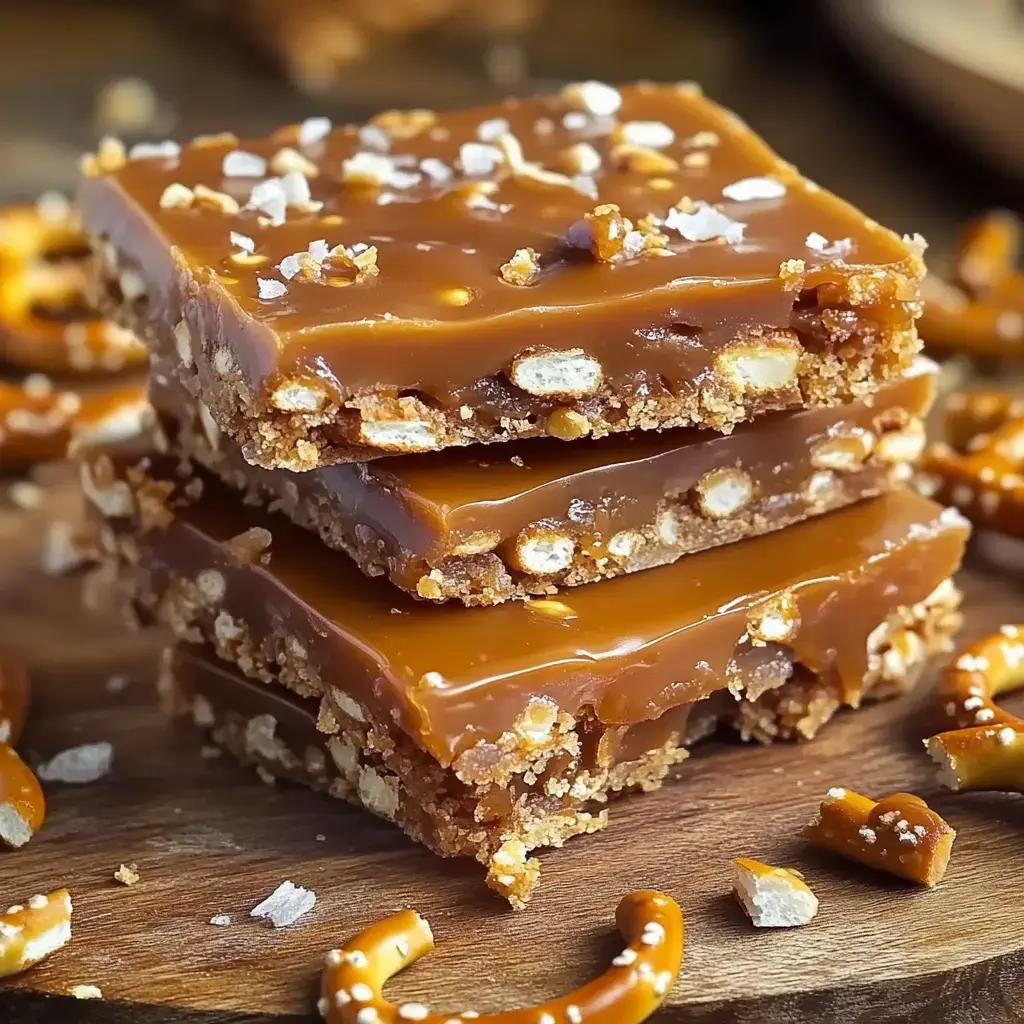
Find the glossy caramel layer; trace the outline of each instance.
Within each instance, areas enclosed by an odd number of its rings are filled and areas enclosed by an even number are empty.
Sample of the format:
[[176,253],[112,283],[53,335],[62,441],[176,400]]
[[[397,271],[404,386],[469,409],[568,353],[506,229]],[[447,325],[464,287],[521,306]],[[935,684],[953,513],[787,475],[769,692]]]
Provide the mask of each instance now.
[[[494,553],[513,578],[561,584],[583,581],[572,573],[584,557],[600,574],[617,575],[633,555],[639,568],[658,563],[654,545],[635,535],[646,527],[679,555],[760,533],[888,489],[919,452],[925,438],[921,422],[934,400],[936,365],[920,356],[911,371],[867,400],[840,406],[771,414],[724,437],[695,429],[611,436],[565,445],[556,440],[538,439],[495,448],[460,449],[336,466],[300,473],[249,466],[230,439],[208,436],[194,398],[168,376],[151,383],[151,398],[158,411],[172,420],[186,449],[233,486],[266,502],[280,503],[294,521],[316,529],[327,544],[350,551],[367,573],[380,574],[382,562],[391,581],[423,597],[423,576],[435,569],[458,574],[461,562]],[[560,560],[529,557],[537,540],[573,549]],[[839,483],[857,473],[865,478],[844,500],[833,497]],[[716,505],[712,491],[716,484],[726,488]],[[675,560],[668,552],[659,561]]]
[[[515,418],[516,397],[559,394],[514,372],[517,356],[571,350],[601,365],[575,397],[602,386],[632,398],[692,391],[725,346],[793,328],[818,352],[854,347],[881,354],[887,329],[912,327],[921,265],[917,250],[802,176],[770,150],[744,123],[688,86],[640,85],[620,89],[615,115],[595,114],[571,92],[442,114],[383,115],[368,126],[339,128],[317,141],[294,125],[261,140],[199,140],[172,155],[97,163],[79,190],[86,227],[132,275],[120,278],[128,307],[143,295],[150,325],[186,325],[203,390],[241,374],[248,411],[318,412],[363,396],[414,393],[456,414],[463,406]],[[624,228],[611,228],[609,246],[594,240],[608,225],[587,224],[586,216],[607,203],[659,241],[654,249],[615,250]],[[253,187],[293,167],[287,213],[271,212]],[[524,284],[511,262],[525,249],[536,254],[536,271]],[[300,399],[277,390],[287,383],[314,389]],[[357,259],[365,245],[376,250],[372,269]]]
[[102,460],[87,470],[86,492],[124,535],[152,598],[192,585],[198,612],[218,617],[217,636],[239,653],[249,644],[327,687],[340,687],[379,721],[394,721],[443,764],[480,740],[492,740],[554,706],[572,715],[587,707],[605,724],[626,724],[656,718],[663,710],[727,687],[739,656],[752,647],[780,642],[793,659],[824,678],[838,678],[846,701],[857,701],[868,665],[867,638],[892,611],[924,600],[959,564],[968,532],[966,520],[913,493],[897,492],[757,539],[696,555],[669,566],[572,591],[557,598],[483,609],[416,604],[383,581],[364,579],[345,556],[325,550],[316,538],[279,517],[260,514],[207,477],[183,479],[174,460],[152,462],[148,478],[134,472],[135,512],[127,516],[124,488],[106,477]]

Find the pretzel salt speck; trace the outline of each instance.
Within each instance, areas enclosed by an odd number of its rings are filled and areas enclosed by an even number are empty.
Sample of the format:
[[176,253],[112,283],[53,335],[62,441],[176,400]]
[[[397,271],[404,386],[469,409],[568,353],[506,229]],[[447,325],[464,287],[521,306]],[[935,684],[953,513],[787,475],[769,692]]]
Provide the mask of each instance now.
[[70,895],[65,888],[46,895],[37,895],[30,898],[26,905],[14,905],[0,916],[0,977],[8,977],[24,971],[66,944],[71,938],[72,905]]
[[629,944],[603,975],[567,995],[532,1008],[479,1015],[472,1011],[457,1013],[433,1013],[420,1003],[407,1003],[397,1006],[384,1000],[381,991],[389,978],[434,948],[433,937],[427,922],[414,911],[405,911],[379,921],[328,954],[318,1009],[329,1024],[398,1024],[405,1021],[419,1021],[425,1024],[462,1024],[468,1018],[483,1024],[641,1024],[659,1007],[673,983],[682,962],[684,933],[683,916],[677,904],[669,896],[653,891],[638,891],[625,896],[616,910],[616,925]]
[[819,813],[803,830],[803,835],[814,844],[859,863],[929,887],[938,883],[945,874],[956,832],[918,796],[905,793],[891,794],[878,802],[843,788],[832,788],[822,802]]
[[920,463],[921,488],[938,501],[954,505],[978,526],[1020,537],[1024,535],[1024,399],[1003,391],[955,392],[944,405],[944,439],[928,446]]
[[941,782],[957,791],[991,790],[1024,793],[1024,720],[1001,709],[994,701],[997,696],[1024,686],[1024,625],[1004,625],[1001,629],[964,650],[949,669],[939,690],[942,713],[952,728],[926,740],[926,749],[939,766]]

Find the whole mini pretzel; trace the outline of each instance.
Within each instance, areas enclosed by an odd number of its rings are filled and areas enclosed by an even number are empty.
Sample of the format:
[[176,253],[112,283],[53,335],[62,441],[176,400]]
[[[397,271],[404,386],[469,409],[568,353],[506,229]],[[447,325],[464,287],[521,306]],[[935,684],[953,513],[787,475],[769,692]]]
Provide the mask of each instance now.
[[926,448],[920,464],[921,477],[936,500],[956,506],[977,526],[1017,536],[1024,536],[1024,400],[1007,392],[997,391],[969,391],[952,394],[944,407],[944,439]]
[[46,895],[37,895],[30,898],[26,905],[14,905],[0,916],[0,977],[8,977],[22,972],[63,946],[71,939],[72,899],[65,888]]
[[996,211],[976,219],[965,230],[957,260],[957,288],[929,278],[924,281],[925,309],[919,324],[920,333],[928,345],[948,352],[990,358],[1018,358],[1024,355],[1024,273],[1016,269],[1021,254],[1021,223],[1015,216],[1005,211]]
[[822,802],[818,816],[804,828],[803,835],[813,843],[848,859],[928,887],[934,886],[944,877],[956,832],[919,797],[905,793],[892,794],[877,802],[844,788],[832,788]]
[[952,728],[925,741],[926,749],[939,766],[941,781],[955,791],[984,790],[1024,792],[1024,720],[999,708],[994,698],[1024,685],[1024,625],[1005,625],[997,632],[982,639],[962,652],[948,671],[939,690],[942,712]]
[[616,925],[629,944],[604,974],[571,993],[532,1008],[478,1015],[472,1011],[433,1013],[419,1002],[395,1005],[386,1001],[380,993],[389,978],[434,948],[433,937],[427,922],[414,911],[404,911],[378,922],[328,954],[319,1009],[329,1024],[398,1024],[407,1020],[432,1024],[460,1024],[469,1017],[481,1024],[641,1024],[659,1007],[673,983],[682,962],[684,931],[683,916],[677,904],[669,896],[653,891],[637,891],[623,898],[616,911]]

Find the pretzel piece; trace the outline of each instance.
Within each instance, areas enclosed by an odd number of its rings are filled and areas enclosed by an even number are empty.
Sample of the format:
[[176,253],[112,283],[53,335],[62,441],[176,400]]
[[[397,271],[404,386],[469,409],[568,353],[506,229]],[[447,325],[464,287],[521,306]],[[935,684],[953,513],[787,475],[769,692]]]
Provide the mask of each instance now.
[[1018,358],[1024,354],[1024,273],[1015,269],[1021,253],[1021,223],[1014,215],[1004,211],[995,211],[984,215],[969,224],[963,235],[957,261],[957,288],[933,278],[926,279],[923,290],[926,301],[919,328],[928,345],[951,352],[989,358]]
[[939,691],[942,713],[952,728],[926,740],[926,749],[939,766],[941,782],[955,791],[991,790],[1024,793],[1024,720],[1000,708],[994,701],[997,696],[1024,686],[1024,625],[1004,625],[1001,629],[965,649],[948,670]]
[[38,263],[23,268],[0,272],[0,353],[6,361],[34,371],[50,373],[107,373],[142,364],[146,356],[145,348],[132,332],[89,311],[85,304],[85,272],[81,263]]
[[936,885],[945,874],[956,832],[918,796],[897,792],[877,802],[844,788],[832,788],[822,802],[819,813],[803,830],[803,835],[814,844],[861,864],[928,887]]
[[384,1000],[381,990],[390,977],[433,949],[433,937],[427,922],[411,909],[377,922],[328,955],[318,1009],[330,1024],[397,1024],[404,1021],[419,1021],[428,1024],[459,1024],[470,1016],[481,1024],[641,1024],[661,1005],[679,970],[683,956],[684,922],[679,906],[669,896],[653,891],[636,891],[623,898],[616,911],[616,925],[629,944],[604,974],[571,993],[532,1008],[479,1015],[466,1010],[461,1013],[432,1013],[419,1002],[397,1006]]
[[136,384],[101,390],[83,397],[74,392],[55,389],[45,375],[34,374],[18,385],[0,381],[0,465],[11,466],[64,458],[73,438],[86,443],[123,440],[142,430],[151,414],[143,385]]
[[6,744],[0,744],[0,842],[11,848],[17,848],[26,844],[41,826],[45,817],[45,798],[38,779],[13,748]]
[[60,889],[47,895],[37,895],[30,898],[26,905],[13,906],[0,916],[0,977],[8,977],[22,972],[65,945],[71,938],[72,905],[70,895],[66,889]]
[[954,505],[978,526],[1020,537],[1024,535],[1024,401],[1006,391],[972,391],[952,394],[944,408],[944,440],[929,445],[920,463],[921,478],[930,494],[938,501]]
[[89,251],[76,210],[71,204],[51,196],[42,198],[37,204],[21,204],[0,208],[0,275],[12,268],[20,268],[37,261],[65,257],[84,257]]
[[774,867],[752,859],[740,858],[734,862],[734,892],[741,905],[755,927],[789,927],[806,925],[815,917],[818,911],[818,900],[799,872],[787,868]]

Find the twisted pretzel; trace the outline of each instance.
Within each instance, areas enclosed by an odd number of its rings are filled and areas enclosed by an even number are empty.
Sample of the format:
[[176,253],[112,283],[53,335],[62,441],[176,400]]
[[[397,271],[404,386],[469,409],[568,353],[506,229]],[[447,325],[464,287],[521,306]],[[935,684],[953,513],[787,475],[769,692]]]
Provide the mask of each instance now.
[[19,206],[0,210],[0,355],[5,361],[36,371],[51,373],[103,373],[143,364],[146,350],[132,333],[90,311],[85,302],[87,246],[76,216],[68,209],[63,216],[48,215],[43,207]]
[[804,828],[803,835],[813,843],[845,858],[928,887],[934,886],[944,877],[956,832],[919,797],[905,793],[892,794],[876,803],[868,798],[842,788],[832,788],[828,793],[816,818]]
[[920,464],[922,485],[940,502],[955,505],[977,526],[1017,536],[1024,536],[1024,399],[997,390],[954,393],[946,403],[944,428],[947,439],[930,445],[926,450]]
[[928,345],[954,353],[993,358],[1016,358],[1024,354],[1024,273],[1015,269],[1021,254],[1021,223],[1013,214],[997,211],[982,216],[969,224],[963,235],[957,261],[957,288],[928,277],[923,288],[926,301],[919,328]]
[[954,791],[992,790],[1024,793],[1024,720],[997,707],[994,698],[1024,685],[1024,625],[1006,625],[963,651],[948,671],[939,691],[943,714],[952,728],[925,740],[926,749],[939,766],[941,782]]
[[70,895],[66,889],[60,889],[47,895],[37,895],[30,898],[26,905],[14,905],[0,916],[0,977],[7,977],[22,972],[63,946],[70,940],[72,907]]
[[653,891],[636,891],[623,898],[616,911],[616,925],[629,944],[604,974],[571,993],[533,1008],[478,1015],[467,1010],[460,1013],[432,1013],[420,1003],[406,1003],[398,1007],[386,1001],[380,992],[390,977],[433,949],[433,937],[428,923],[413,910],[401,912],[376,923],[328,954],[318,1009],[329,1024],[398,1024],[405,1021],[419,1021],[425,1024],[461,1024],[470,1017],[483,1024],[640,1024],[658,1008],[671,987],[680,967],[683,953],[684,925],[681,910],[669,896]]

